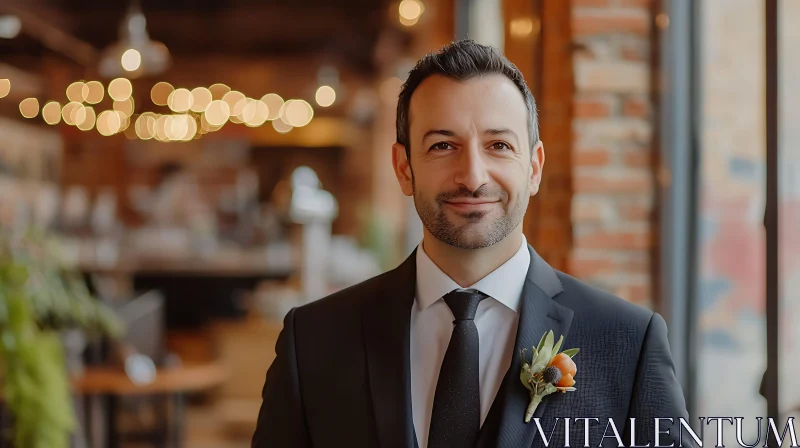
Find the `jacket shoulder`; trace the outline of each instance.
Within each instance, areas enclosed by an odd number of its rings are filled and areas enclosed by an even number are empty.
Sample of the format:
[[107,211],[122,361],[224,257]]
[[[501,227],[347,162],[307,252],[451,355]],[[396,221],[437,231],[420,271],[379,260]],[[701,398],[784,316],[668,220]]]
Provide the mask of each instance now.
[[332,316],[339,318],[343,315],[355,315],[367,301],[378,299],[384,293],[387,284],[391,282],[390,277],[392,270],[338,291],[327,296],[296,308],[295,313],[295,319],[305,319],[317,317],[330,320]]
[[556,296],[555,300],[569,306],[577,313],[586,313],[596,320],[615,322],[623,322],[644,332],[649,324],[654,314],[652,310],[623,299],[617,296],[562,272],[555,271],[564,288],[563,292]]

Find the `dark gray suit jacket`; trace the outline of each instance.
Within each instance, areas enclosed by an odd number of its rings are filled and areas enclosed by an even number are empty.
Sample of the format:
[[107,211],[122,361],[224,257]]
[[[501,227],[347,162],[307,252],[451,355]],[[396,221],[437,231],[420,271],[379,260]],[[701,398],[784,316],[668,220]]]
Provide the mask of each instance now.
[[[410,393],[410,313],[415,294],[415,252],[398,268],[320,300],[289,311],[276,346],[276,359],[268,370],[263,391],[263,402],[252,444],[253,448],[290,447],[352,447],[411,448],[417,445],[413,426]],[[625,446],[631,445],[629,418],[636,417],[636,444],[655,446],[653,417],[675,418],[673,425],[661,420],[661,433],[669,426],[671,436],[661,435],[660,445],[677,444],[678,417],[688,418],[682,391],[674,373],[664,319],[658,314],[594,288],[552,268],[529,246],[531,261],[523,291],[513,360],[481,429],[479,446],[507,448],[545,446],[534,421],[522,422],[530,396],[519,380],[521,348],[532,348],[547,330],[566,337],[562,348],[581,348],[575,358],[577,391],[546,396],[535,412],[552,447],[565,445],[565,418],[570,418],[570,444],[583,447],[585,427],[574,418],[598,418],[590,421],[590,446],[617,446],[616,440],[602,435],[614,436],[608,420],[612,418]],[[685,435],[682,446],[695,446],[688,443]]]

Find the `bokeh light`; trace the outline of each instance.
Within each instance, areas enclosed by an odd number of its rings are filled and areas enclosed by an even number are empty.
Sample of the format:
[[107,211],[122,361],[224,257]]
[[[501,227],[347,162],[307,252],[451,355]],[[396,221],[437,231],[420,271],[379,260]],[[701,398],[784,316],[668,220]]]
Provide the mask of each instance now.
[[151,100],[155,105],[164,106],[168,105],[168,99],[170,95],[174,90],[174,87],[170,84],[166,82],[158,82],[152,87],[151,92]]
[[120,127],[118,131],[123,131],[127,129],[130,125],[130,116],[121,111],[112,111],[118,115],[120,122]]
[[71,110],[70,115],[70,120],[74,126],[78,127],[86,120],[87,114],[86,107],[82,103],[80,106],[75,108]]
[[131,96],[132,92],[132,84],[128,79],[124,78],[116,78],[109,83],[108,88],[108,93],[111,98],[116,101],[123,101],[127,99]]
[[518,18],[511,21],[509,29],[512,36],[518,38],[523,38],[529,36],[534,30],[534,22],[529,18]]
[[19,109],[23,117],[28,118],[33,118],[37,116],[39,112],[39,101],[35,98],[26,98],[19,103]]
[[[247,99],[243,93],[236,91],[230,91],[223,96],[222,100],[229,104],[230,110],[230,115],[229,120],[233,123],[243,123],[238,117],[236,112],[241,113],[241,110],[246,102],[242,102],[243,99]],[[237,112],[237,103],[239,105],[239,109]]]
[[413,20],[418,19],[421,15],[423,11],[423,7],[422,3],[418,0],[402,0],[399,6],[399,16],[407,20]]
[[3,78],[4,79],[0,79],[0,98],[3,98],[7,96],[10,92],[11,84],[9,79]]
[[268,107],[261,100],[250,100],[242,112],[242,118],[245,124],[250,127],[256,127],[262,125],[267,121],[268,111]]
[[45,122],[50,125],[54,125],[58,124],[61,120],[61,108],[60,103],[55,101],[51,101],[42,106],[42,116]]
[[105,110],[97,117],[96,124],[97,130],[101,135],[108,136],[115,134],[121,129],[121,123],[119,115],[114,110]]
[[188,126],[187,132],[185,134],[183,140],[186,141],[192,140],[196,136],[198,131],[198,127],[196,119],[192,116],[186,114],[186,122]]
[[318,105],[325,107],[329,107],[334,103],[336,98],[336,94],[335,90],[331,86],[323,85],[318,88],[315,95],[315,99]]
[[[76,102],[72,101],[74,102],[70,102],[63,107],[61,112],[63,121],[69,125],[75,125],[76,114],[78,110],[82,110],[84,106],[80,102]],[[85,115],[80,116],[82,122]]]
[[313,109],[309,103],[304,100],[291,100],[285,104],[285,109],[282,115],[282,119],[285,123],[295,127],[302,127],[308,124],[313,119]]
[[213,96],[210,90],[204,87],[199,87],[192,90],[191,93],[193,100],[190,109],[195,112],[199,113],[205,111],[213,99]]
[[169,115],[160,115],[156,121],[155,134],[155,138],[160,141],[169,141],[166,132],[166,126]]
[[186,118],[185,120],[186,115],[170,115],[166,117],[165,130],[166,135],[169,140],[182,140],[188,131],[188,124]]
[[272,121],[273,128],[278,132],[281,133],[286,133],[292,130],[293,128],[291,125],[287,124],[281,120],[277,119]]
[[419,0],[402,0],[398,8],[399,15],[398,18],[400,23],[405,26],[413,26],[419,21],[421,16],[424,11],[424,4]]
[[[200,122],[200,128],[199,133],[203,134],[210,132],[214,132],[220,129],[224,123],[224,120],[221,125],[214,125],[208,121],[208,113],[201,115]],[[227,103],[221,102],[220,103],[226,105],[223,107],[227,107]],[[228,111],[225,108],[224,111]],[[208,108],[211,109],[211,106]]]
[[185,114],[180,114],[176,115],[171,115],[167,116],[164,122],[164,132],[167,141],[188,141],[194,138],[197,132],[197,123],[193,116]]
[[133,115],[135,109],[135,105],[134,101],[132,97],[131,97],[123,101],[113,101],[113,110],[117,111],[122,112],[129,117]]
[[230,87],[224,84],[217,83],[210,86],[209,89],[212,95],[212,100],[221,100],[224,96],[226,94],[231,91]]
[[193,98],[191,93],[188,89],[180,88],[173,91],[169,96],[168,101],[168,105],[171,110],[175,112],[184,112],[188,111],[191,107],[193,103]]
[[230,107],[227,102],[220,100],[213,100],[206,109],[204,115],[205,120],[213,127],[219,127],[225,124],[225,122],[230,118]]
[[143,140],[147,140],[151,139],[155,136],[155,132],[156,118],[153,114],[149,112],[145,112],[136,119],[134,128],[137,136]]
[[222,101],[225,101],[228,105],[230,109],[232,116],[236,115],[235,111],[235,107],[238,102],[246,98],[244,94],[240,92],[236,91],[230,91],[222,97]]
[[292,125],[291,124],[288,120],[288,118],[285,114],[286,109],[291,102],[295,101],[291,99],[290,99],[283,103],[283,104],[280,109],[279,114],[279,120],[288,125]]
[[84,82],[79,81],[71,83],[67,88],[66,93],[67,97],[70,101],[81,102],[85,101],[89,94],[89,88]]
[[267,106],[268,110],[268,115],[267,120],[274,120],[278,119],[280,115],[281,109],[284,103],[283,99],[278,95],[274,93],[270,93],[263,96],[261,100]]
[[91,104],[96,104],[102,101],[104,97],[105,90],[102,84],[98,81],[88,81],[86,85],[88,92],[84,101]]
[[156,124],[157,120],[161,115],[147,112],[148,118],[145,124],[146,128],[146,132],[153,137],[155,137],[156,128]]
[[79,123],[76,123],[77,128],[83,131],[88,131],[94,128],[96,120],[96,115],[93,107],[89,106],[82,107],[84,114],[83,120]]
[[400,18],[399,16],[399,22],[403,25],[409,27],[413,26],[414,25],[419,21],[419,17],[410,20],[405,18],[401,16]]
[[141,53],[135,49],[127,49],[121,57],[121,64],[123,68],[127,71],[131,72],[135,71],[139,69],[141,65]]
[[245,107],[252,99],[246,97],[237,101],[233,107],[231,111],[231,116],[236,118],[243,122],[244,120],[242,115]]

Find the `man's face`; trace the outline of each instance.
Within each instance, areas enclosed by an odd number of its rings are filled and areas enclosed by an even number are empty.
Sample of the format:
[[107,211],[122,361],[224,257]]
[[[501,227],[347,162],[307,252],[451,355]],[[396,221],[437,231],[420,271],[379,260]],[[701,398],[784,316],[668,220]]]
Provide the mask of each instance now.
[[501,241],[520,225],[526,212],[529,197],[537,192],[545,154],[540,142],[531,150],[527,126],[528,113],[521,93],[509,79],[501,75],[482,76],[461,83],[437,74],[425,79],[413,94],[410,106],[410,166],[405,156],[405,147],[396,143],[393,148],[393,163],[404,193],[413,197],[417,211],[425,227],[432,236],[453,247],[471,249],[486,247]]

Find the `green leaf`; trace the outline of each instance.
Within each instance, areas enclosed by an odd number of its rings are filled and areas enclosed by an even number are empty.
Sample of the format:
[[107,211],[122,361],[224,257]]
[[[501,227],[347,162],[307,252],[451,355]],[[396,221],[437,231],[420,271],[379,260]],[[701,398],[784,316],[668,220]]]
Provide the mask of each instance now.
[[520,379],[524,387],[530,391],[533,391],[534,385],[530,382],[533,377],[533,373],[529,367],[522,367],[520,374]]
[[551,358],[558,354],[564,339],[563,335],[561,335],[559,339],[553,348],[551,355]]
[[547,383],[545,386],[543,393],[543,395],[548,395],[552,393],[557,391],[557,388],[553,384]]
[[534,346],[533,350],[533,354],[532,359],[530,364],[533,365],[535,364],[539,356],[539,352],[538,351]]
[[546,340],[547,336],[550,332],[543,334],[538,344],[537,349],[538,352],[541,352],[544,347]]
[[547,365],[550,361],[552,356],[552,351],[554,336],[552,330],[545,335],[542,347],[539,351],[539,355],[536,361],[532,366],[534,373],[542,371]]
[[552,351],[552,349],[554,341],[554,334],[552,330],[549,330],[547,334],[545,340],[545,347]]
[[573,349],[564,350],[562,353],[570,357],[571,358],[575,356],[579,351],[579,348],[571,348]]

